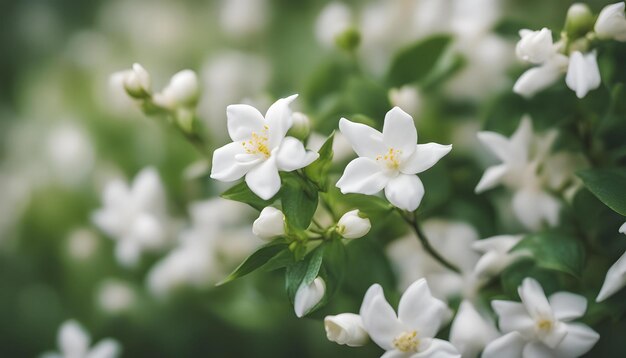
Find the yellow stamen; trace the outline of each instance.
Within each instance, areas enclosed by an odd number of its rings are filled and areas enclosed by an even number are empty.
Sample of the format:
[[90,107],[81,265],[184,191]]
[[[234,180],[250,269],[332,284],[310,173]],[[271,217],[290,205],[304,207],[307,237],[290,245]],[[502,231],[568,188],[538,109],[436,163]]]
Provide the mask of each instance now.
[[394,170],[398,170],[398,169],[400,165],[400,161],[399,157],[402,152],[401,150],[392,148],[389,148],[388,152],[382,155],[378,155],[376,158],[377,161],[384,161],[387,167],[390,169]]
[[393,342],[394,346],[401,352],[417,352],[419,347],[420,341],[417,337],[417,331],[412,331],[410,332],[404,332],[394,339]]
[[268,133],[269,127],[265,124],[260,134],[252,132],[250,140],[242,142],[242,145],[245,149],[246,153],[251,154],[261,154],[268,158],[270,157],[270,151],[268,145]]

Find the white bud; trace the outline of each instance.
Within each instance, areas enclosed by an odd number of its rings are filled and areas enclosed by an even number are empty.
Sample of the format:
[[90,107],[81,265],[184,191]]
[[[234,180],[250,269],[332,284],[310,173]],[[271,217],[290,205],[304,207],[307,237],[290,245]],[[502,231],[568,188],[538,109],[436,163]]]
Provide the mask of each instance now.
[[417,114],[421,107],[422,101],[421,95],[417,89],[413,86],[406,85],[399,88],[393,88],[389,90],[388,97],[390,102],[392,106],[397,106],[401,108],[405,111],[411,114]]
[[258,218],[254,222],[252,228],[253,234],[264,240],[269,240],[277,236],[285,235],[284,222],[284,214],[279,210],[273,207],[266,207],[261,212]]
[[487,344],[498,337],[498,333],[493,323],[483,318],[472,304],[465,299],[461,304],[451,327],[450,334],[450,342],[456,347],[463,357],[471,358],[478,357],[480,352],[484,349]]
[[124,87],[127,92],[131,97],[138,98],[145,98],[150,94],[151,90],[151,79],[149,74],[140,64],[136,63],[132,65],[132,69],[124,73],[124,77],[123,81]]
[[326,287],[324,280],[320,277],[317,277],[308,285],[303,282],[297,290],[294,301],[294,310],[297,317],[302,317],[320,302],[324,296]]
[[371,223],[368,218],[364,218],[359,215],[359,210],[353,210],[344,214],[340,219],[337,224],[337,232],[343,237],[349,239],[354,239],[362,237],[368,233],[371,228]]
[[154,99],[155,104],[170,109],[174,109],[178,107],[192,107],[196,105],[200,92],[199,80],[195,72],[190,70],[184,70],[175,74],[171,79],[168,85],[159,93],[155,94]]
[[325,317],[324,324],[328,340],[335,342],[341,345],[347,345],[351,347],[356,347],[365,345],[368,341],[369,337],[363,326],[362,318],[359,315],[351,313],[343,313],[338,315]]
[[334,47],[336,38],[350,27],[352,23],[352,14],[350,8],[342,2],[333,2],[328,4],[323,8],[318,17],[315,24],[315,35],[318,41],[324,46],[328,48]]
[[583,55],[581,52],[577,51],[571,54],[569,65],[566,77],[566,83],[569,88],[576,92],[577,98],[583,98],[591,90],[597,89],[600,85],[601,81],[600,74],[596,58],[597,55],[595,51]]
[[594,17],[589,6],[583,3],[575,3],[570,6],[567,13],[565,25],[565,30],[570,38],[571,40],[582,37],[592,30]]
[[521,60],[536,64],[542,64],[555,54],[555,48],[553,44],[551,29],[544,28],[538,31],[533,31],[525,29],[519,32],[521,38],[517,44],[516,49],[516,55]]
[[568,58],[565,56],[557,54],[549,61],[537,67],[532,68],[523,73],[516,82],[513,88],[514,92],[528,98],[545,89],[560,79],[565,68],[567,68]]
[[289,130],[288,136],[290,135],[300,139],[305,139],[309,134],[311,126],[310,120],[308,116],[300,112],[293,112],[292,117],[293,122],[292,126]]
[[607,6],[602,9],[595,23],[594,29],[598,37],[602,39],[614,39],[622,42],[626,42],[626,26],[625,7],[626,5],[623,1]]

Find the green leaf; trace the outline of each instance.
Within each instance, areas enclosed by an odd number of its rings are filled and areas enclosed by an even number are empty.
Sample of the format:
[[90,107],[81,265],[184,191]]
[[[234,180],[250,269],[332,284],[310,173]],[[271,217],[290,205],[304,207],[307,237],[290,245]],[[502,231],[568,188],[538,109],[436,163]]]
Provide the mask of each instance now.
[[264,208],[270,205],[274,200],[274,198],[268,200],[264,200],[260,198],[250,190],[244,180],[225,191],[220,196],[225,199],[241,202],[247,204],[260,211]]
[[288,245],[283,242],[271,242],[258,249],[247,258],[230,274],[223,280],[217,284],[219,286],[244,276],[256,270],[266,264],[271,259],[275,257],[287,248],[288,251]]
[[324,249],[322,244],[305,257],[305,259],[297,262],[287,267],[286,274],[286,287],[288,296],[293,305],[297,289],[303,284],[308,285],[318,276],[323,260]]
[[626,216],[626,169],[590,169],[576,173],[583,181],[585,185],[596,197],[610,208],[621,215]]
[[304,168],[305,175],[319,187],[322,191],[326,191],[328,175],[328,171],[332,163],[333,156],[334,154],[332,148],[334,140],[334,131],[327,139],[318,152],[319,154],[319,158],[308,166]]
[[463,69],[467,61],[463,56],[457,53],[451,53],[443,56],[442,58],[424,80],[423,79],[422,89],[429,89],[442,83]]
[[436,35],[417,42],[399,51],[393,59],[386,78],[391,86],[401,86],[409,83],[418,82],[426,78],[436,65],[446,50],[451,41],[451,37],[447,35]]
[[287,225],[292,228],[303,230],[307,229],[317,208],[318,202],[318,192],[309,182],[295,175],[290,174],[283,177],[283,186],[280,194],[283,212],[285,214]]
[[388,98],[387,89],[378,82],[370,79],[355,76],[349,79],[345,93],[347,103],[354,112],[358,112],[375,119],[381,123],[385,115],[391,106]]
[[585,250],[580,240],[570,234],[556,231],[546,231],[527,236],[514,247],[511,251],[529,251],[534,259],[537,266],[543,268],[567,273],[577,278],[581,276],[585,260]]

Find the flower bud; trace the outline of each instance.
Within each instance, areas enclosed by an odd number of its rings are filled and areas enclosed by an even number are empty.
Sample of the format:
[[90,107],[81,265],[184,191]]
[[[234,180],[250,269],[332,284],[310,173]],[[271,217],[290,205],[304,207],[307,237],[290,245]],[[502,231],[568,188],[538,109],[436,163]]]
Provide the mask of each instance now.
[[149,74],[139,63],[135,63],[129,71],[125,72],[123,80],[123,84],[125,89],[129,96],[139,99],[144,99],[150,95],[151,79]]
[[593,29],[594,17],[590,9],[586,4],[580,3],[574,3],[568,10],[565,25],[565,30],[570,40],[573,40],[584,36]]
[[179,107],[194,107],[197,103],[200,92],[198,78],[195,72],[190,70],[184,70],[175,74],[171,79],[168,85],[159,93],[155,94],[154,99],[155,104],[165,108],[172,109]]
[[337,233],[343,237],[349,239],[354,239],[359,238],[364,236],[368,233],[371,228],[371,224],[369,219],[361,217],[359,210],[352,210],[352,211],[345,213],[340,219],[337,224]]
[[358,30],[354,28],[350,27],[341,33],[335,38],[335,42],[338,47],[348,52],[352,52],[357,49],[361,41],[361,36]]
[[393,88],[389,90],[388,97],[390,102],[392,106],[397,106],[401,108],[405,111],[411,114],[416,114],[420,110],[422,102],[421,94],[419,92],[416,87],[407,85],[397,88]]
[[295,137],[299,139],[304,140],[309,134],[311,126],[309,117],[301,112],[294,112],[292,115],[293,125],[289,130],[288,135]]
[[284,222],[284,214],[279,210],[273,207],[266,207],[261,212],[258,218],[254,222],[252,228],[253,234],[264,240],[269,240],[277,236],[285,235]]
[[516,49],[516,55],[521,60],[536,64],[541,64],[548,60],[555,52],[551,31],[547,28],[543,28],[542,30],[534,31],[524,29],[519,32],[521,38],[517,44]]
[[359,315],[351,313],[343,313],[335,316],[326,316],[324,320],[324,324],[328,340],[335,342],[341,345],[347,345],[351,347],[356,347],[365,345],[368,341],[369,337],[363,326],[362,318]]
[[566,77],[566,83],[569,88],[576,92],[577,98],[584,98],[588,92],[597,88],[600,86],[601,80],[595,51],[583,55],[581,52],[577,51],[571,54],[569,65]]
[[598,37],[602,39],[614,39],[622,42],[626,42],[626,32],[625,3],[620,1],[620,2],[604,7],[601,11],[595,23],[594,29]]
[[301,318],[320,302],[324,296],[326,287],[324,280],[320,277],[317,277],[308,285],[303,282],[297,290],[294,301],[294,310],[297,317]]

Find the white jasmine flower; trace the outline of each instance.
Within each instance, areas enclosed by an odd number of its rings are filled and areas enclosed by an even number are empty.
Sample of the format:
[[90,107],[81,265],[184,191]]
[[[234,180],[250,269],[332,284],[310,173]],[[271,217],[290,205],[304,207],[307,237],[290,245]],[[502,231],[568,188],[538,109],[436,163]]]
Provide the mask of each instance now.
[[621,1],[617,3],[605,6],[601,11],[595,23],[594,30],[598,37],[602,39],[614,39],[618,41],[625,42],[626,40],[626,29],[625,6],[625,2]]
[[125,72],[124,73],[123,81],[124,87],[129,95],[135,98],[143,98],[151,93],[151,78],[148,72],[140,65],[140,64],[136,63],[132,65],[132,69]]
[[494,322],[485,318],[479,313],[471,302],[467,300],[462,300],[455,318],[451,326],[450,335],[450,341],[457,349],[461,354],[463,358],[473,358],[477,357],[487,344],[497,337],[498,335]]
[[142,251],[153,251],[161,249],[168,243],[168,220],[165,203],[165,192],[158,174],[153,168],[144,168],[135,178],[131,187],[121,180],[115,180],[108,183],[102,193],[103,207],[92,214],[92,221],[102,230],[117,241],[115,252],[118,260],[122,265],[133,266],[138,262]]
[[480,279],[487,280],[497,275],[510,264],[516,260],[522,253],[509,253],[510,250],[522,240],[523,235],[500,235],[476,241],[472,244],[472,248],[476,251],[482,253],[482,255],[476,264],[474,270],[474,274]]
[[537,93],[545,89],[553,84],[560,79],[567,68],[569,61],[568,57],[560,54],[556,54],[539,66],[531,68],[524,72],[518,79],[514,85],[513,90],[516,93],[527,98],[533,97]]
[[198,78],[195,72],[191,70],[183,70],[173,75],[168,85],[159,93],[154,94],[153,99],[154,103],[162,107],[173,110],[179,107],[194,107],[198,100],[200,94],[200,90]]
[[88,135],[83,129],[72,123],[68,122],[58,126],[52,130],[47,139],[46,155],[52,165],[52,171],[62,182],[71,185],[75,185],[86,178],[91,172],[93,168],[95,160],[95,152],[92,142]]
[[[596,302],[600,302],[605,300],[626,286],[626,253],[624,253],[609,269],[607,273],[602,287],[596,299]],[[626,223],[623,223],[619,229],[620,233],[626,234]]]
[[228,131],[233,142],[214,151],[211,178],[227,182],[236,181],[245,175],[245,180],[252,191],[262,199],[270,199],[279,191],[281,183],[278,171],[292,171],[305,167],[318,158],[319,154],[310,151],[306,151],[302,143],[293,137],[285,136],[292,124],[292,117],[289,105],[298,95],[277,100],[268,110],[265,117],[256,109],[248,105],[231,105],[227,107]]
[[388,358],[416,357],[437,357],[444,358],[461,356],[452,344],[440,339],[434,338],[441,327],[449,318],[450,312],[446,304],[432,296],[425,279],[420,279],[414,283],[405,291],[400,300],[397,315],[386,299],[381,286],[377,284],[372,285],[366,293],[360,311],[365,329],[376,344],[387,351],[382,357]]
[[332,316],[326,316],[324,320],[324,325],[328,340],[335,342],[341,345],[347,345],[351,347],[356,347],[365,345],[369,341],[369,336],[365,330],[360,316],[352,313],[344,313]]
[[315,35],[319,43],[328,48],[334,47],[336,37],[348,29],[352,23],[352,14],[350,8],[342,2],[330,2],[321,11],[316,20],[315,25]]
[[583,316],[587,307],[587,300],[582,296],[566,292],[558,292],[547,298],[540,284],[532,278],[525,278],[518,290],[522,302],[500,301],[492,301],[492,306],[499,317],[499,326],[505,335],[491,342],[485,349],[482,356],[486,358],[499,357],[536,357],[540,356],[559,357],[576,357],[581,356],[590,350],[595,344],[599,338],[598,333],[582,323],[570,323],[575,319]]
[[394,88],[390,89],[388,95],[390,103],[394,106],[400,107],[405,111],[414,115],[418,113],[422,105],[422,97],[418,89],[414,86],[405,85],[399,88]]
[[357,210],[353,210],[346,213],[341,217],[337,224],[337,232],[343,237],[347,239],[354,239],[359,238],[364,236],[368,233],[371,228],[371,221],[367,218],[361,217],[358,208]]
[[101,309],[110,314],[117,314],[128,310],[134,303],[136,299],[136,293],[130,285],[122,281],[114,279],[108,279],[99,285],[97,300]]
[[228,35],[239,38],[244,38],[256,34],[264,29],[268,21],[268,5],[267,0],[223,0],[221,6],[219,20],[221,29]]
[[417,132],[412,117],[398,107],[395,107],[386,114],[382,133],[372,128],[362,124],[352,122],[344,118],[340,120],[339,126],[341,131],[351,143],[354,150],[360,157],[350,162],[336,185],[344,193],[359,193],[369,195],[375,194],[384,189],[386,198],[395,206],[401,209],[412,211],[416,210],[424,196],[424,188],[420,179],[415,175],[428,169],[435,164],[452,149],[452,145],[443,145],[435,143],[417,144]]
[[99,240],[97,235],[92,231],[86,228],[74,229],[68,236],[67,241],[67,248],[70,255],[77,260],[85,261],[91,258],[96,252],[99,246]]
[[326,285],[324,280],[320,277],[317,277],[308,285],[303,282],[296,292],[294,300],[294,310],[297,317],[301,318],[319,303],[325,295]]
[[258,237],[264,240],[270,240],[275,237],[285,235],[285,218],[283,212],[273,207],[266,207],[261,212],[258,218],[254,222],[252,228],[252,232]]
[[551,30],[544,28],[541,30],[535,31],[524,29],[519,32],[521,38],[516,46],[516,54],[519,59],[536,64],[542,64],[555,55],[556,51],[553,43]]
[[589,91],[596,89],[600,86],[601,82],[600,74],[597,62],[597,53],[594,51],[583,55],[580,51],[576,51],[571,54],[566,77],[566,83],[569,88],[576,92],[577,98],[584,98]]
[[59,353],[47,353],[42,356],[49,358],[113,358],[118,357],[121,353],[121,347],[117,341],[109,338],[103,340],[90,349],[90,343],[91,339],[88,334],[80,324],[73,320],[70,320],[63,323],[58,334],[58,343]]

